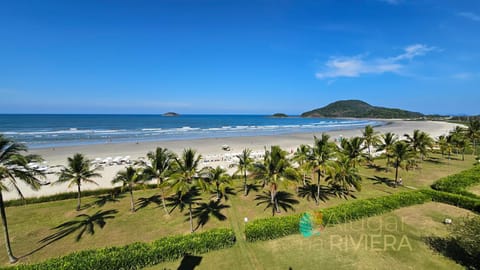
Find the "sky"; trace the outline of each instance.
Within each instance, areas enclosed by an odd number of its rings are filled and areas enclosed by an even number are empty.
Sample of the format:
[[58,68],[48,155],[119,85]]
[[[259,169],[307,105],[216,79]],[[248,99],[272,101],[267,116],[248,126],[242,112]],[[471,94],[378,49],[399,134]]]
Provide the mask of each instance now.
[[326,105],[336,100],[359,99],[377,106],[400,108],[430,114],[480,114],[480,1],[402,0],[328,1],[319,0],[209,1],[205,0],[105,1],[0,0],[0,113],[84,113],[155,114],[170,111],[186,114],[269,114],[277,112],[296,114]]

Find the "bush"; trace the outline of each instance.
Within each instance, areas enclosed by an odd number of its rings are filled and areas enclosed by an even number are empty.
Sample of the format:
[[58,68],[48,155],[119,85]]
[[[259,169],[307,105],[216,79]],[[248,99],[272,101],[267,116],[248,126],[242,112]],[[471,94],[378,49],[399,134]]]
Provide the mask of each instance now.
[[442,191],[459,194],[473,198],[480,199],[480,196],[474,194],[465,190],[469,187],[480,183],[480,166],[476,166],[472,168],[461,172],[457,174],[451,175],[440,179],[435,182],[431,185],[432,189]]
[[[17,199],[5,201],[5,206],[7,207],[38,203],[49,202],[62,200],[75,199],[77,198],[78,194],[77,192],[67,192],[65,193],[60,193],[52,195],[22,199]],[[82,197],[101,195],[110,194],[121,194],[122,192],[121,187],[113,187],[115,188],[88,190],[82,191]],[[135,186],[133,190],[149,189],[153,189],[157,188],[157,184],[149,184],[147,185]]]
[[464,218],[461,222],[453,224],[451,231],[451,236],[454,241],[469,255],[473,258],[480,258],[480,216],[473,217]]
[[235,242],[235,237],[234,232],[230,229],[214,229],[203,233],[178,236],[165,237],[152,243],[135,243],[120,247],[112,247],[94,250],[87,250],[73,253],[63,257],[50,259],[37,264],[27,265],[19,265],[7,269],[29,270],[38,269],[53,270],[60,269],[73,270],[94,269],[98,270],[123,269],[138,269],[163,262],[180,258],[186,254],[200,254],[219,249],[227,248],[233,246]]
[[421,192],[430,196],[434,202],[435,201],[440,202],[452,205],[480,213],[480,200],[465,196],[441,191],[431,190],[422,190]]
[[[322,213],[323,225],[328,225],[342,223],[362,218],[381,214],[399,208],[422,203],[429,201],[432,198],[427,194],[418,191],[404,192],[382,197],[354,201],[318,211]],[[301,215],[291,215],[293,216],[277,217],[256,220],[246,225],[245,232],[247,241],[253,242],[253,241],[274,239],[299,232],[299,226]]]

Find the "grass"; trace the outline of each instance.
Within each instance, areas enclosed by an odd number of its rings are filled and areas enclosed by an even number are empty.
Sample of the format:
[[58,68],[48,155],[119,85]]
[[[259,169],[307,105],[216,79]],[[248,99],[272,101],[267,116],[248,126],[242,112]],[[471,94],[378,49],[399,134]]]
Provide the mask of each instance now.
[[[319,265],[324,269],[391,269],[393,265],[395,269],[463,269],[463,267],[435,252],[425,243],[425,238],[431,236],[443,236],[447,234],[447,225],[442,224],[438,217],[449,217],[455,221],[461,216],[472,215],[471,212],[448,205],[434,202],[405,208],[379,216],[326,228],[319,236],[305,238],[300,235],[294,235],[274,240],[237,245],[231,249],[211,252],[202,256],[198,269],[318,269]],[[152,270],[169,269],[176,269],[181,264],[181,260],[164,263],[146,269]],[[393,245],[384,245],[385,241]]]
[[480,196],[480,185],[476,185],[474,186],[469,188],[468,191],[469,191],[475,194]]
[[[107,202],[103,206],[94,204],[98,200],[98,196],[91,196],[83,199],[83,203],[93,205],[79,212],[75,211],[76,200],[73,199],[11,207],[6,208],[9,225],[12,247],[16,256],[25,255],[40,247],[40,240],[55,232],[53,228],[67,221],[74,219],[76,215],[83,213],[91,215],[99,210],[107,210],[114,209],[118,211],[114,219],[108,220],[103,229],[96,227],[94,235],[84,235],[80,242],[75,242],[75,234],[66,237],[53,243],[22,259],[22,263],[39,262],[47,258],[65,255],[74,251],[86,249],[120,245],[136,242],[149,242],[164,236],[176,234],[189,234],[189,226],[183,213],[175,211],[170,215],[166,215],[160,204],[152,203],[134,213],[129,212],[129,200],[128,196],[120,198],[115,202]],[[218,227],[232,227],[239,238],[243,238],[244,218],[248,216],[249,220],[272,216],[270,211],[264,211],[262,206],[256,206],[255,195],[262,191],[252,191],[247,198],[242,195],[241,181],[238,181],[235,188],[240,194],[231,197],[226,203],[230,208],[224,209],[223,214],[227,215],[227,220],[222,222],[212,218],[203,228],[199,227],[198,232]],[[472,166],[473,157],[466,155],[467,161],[453,160],[447,161],[435,155],[432,163],[427,161],[421,163],[421,169],[407,172],[400,170],[405,185],[413,187],[427,187],[440,177],[459,172]],[[383,169],[378,170],[374,168],[361,168],[360,172],[364,178],[362,191],[354,194],[358,198],[365,198],[381,196],[407,190],[405,187],[394,188],[377,179],[393,180],[394,173],[393,169],[387,173]],[[254,265],[261,265],[266,259],[267,254],[260,250],[264,247],[262,243],[248,244],[240,240],[231,251],[240,257],[252,261]],[[314,209],[328,207],[345,202],[344,198],[330,197],[317,207],[314,202],[299,198],[299,204],[295,205],[295,212],[283,212],[278,215],[288,215]],[[134,193],[135,198],[149,198],[159,194],[158,190],[139,190]],[[7,265],[8,261],[4,251],[0,251],[0,263]],[[242,263],[233,257],[228,259],[228,263]],[[384,166],[385,161],[377,159],[376,164]],[[0,236],[0,245],[4,247],[4,239]],[[292,242],[299,241],[293,235]],[[291,238],[282,238],[279,243]],[[203,201],[208,200],[208,196],[204,196]]]

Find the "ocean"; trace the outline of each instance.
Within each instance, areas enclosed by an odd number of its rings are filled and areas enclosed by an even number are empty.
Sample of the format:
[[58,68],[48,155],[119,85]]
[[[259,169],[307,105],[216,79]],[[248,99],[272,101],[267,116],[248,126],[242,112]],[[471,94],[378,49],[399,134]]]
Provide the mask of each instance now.
[[378,126],[384,124],[382,121],[368,120],[337,119],[321,118],[303,118],[299,117],[275,118],[264,115],[184,115],[173,117],[158,115],[54,115],[5,114],[0,116],[0,133],[17,141],[24,143],[30,148],[40,148],[94,144],[125,142],[154,141],[247,136],[272,135],[299,133],[306,133],[358,128],[368,125]]

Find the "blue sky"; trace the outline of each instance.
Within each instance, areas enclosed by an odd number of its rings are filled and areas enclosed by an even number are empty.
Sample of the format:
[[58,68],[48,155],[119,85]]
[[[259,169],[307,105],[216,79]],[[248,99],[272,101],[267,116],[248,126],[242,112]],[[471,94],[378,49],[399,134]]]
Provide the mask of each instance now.
[[425,113],[459,114],[480,114],[480,1],[420,1],[408,0],[304,1],[300,0],[256,1],[117,1],[44,1],[0,0],[0,113],[162,113],[166,111],[185,113],[252,113],[269,114],[275,112],[297,114],[342,99],[361,99],[374,105],[402,108]]

